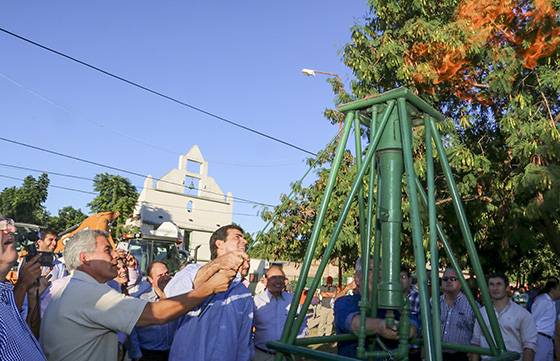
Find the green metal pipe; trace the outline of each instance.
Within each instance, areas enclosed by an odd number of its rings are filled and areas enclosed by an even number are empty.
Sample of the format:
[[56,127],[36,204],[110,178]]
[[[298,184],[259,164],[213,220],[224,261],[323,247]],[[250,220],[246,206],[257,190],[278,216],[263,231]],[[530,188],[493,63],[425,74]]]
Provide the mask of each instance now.
[[[454,181],[450,166],[447,159],[441,137],[433,121],[429,123],[431,129],[436,147],[440,157],[440,161],[452,198],[453,204],[459,223],[471,264],[476,276],[476,281],[481,293],[483,304],[486,310],[493,310],[493,305],[491,301],[487,284],[474,243],[461,200],[460,194]],[[488,311],[488,318],[495,340],[497,348],[501,353],[506,351],[504,341],[499,326],[496,313]]]
[[372,96],[371,98],[358,100],[343,104],[337,107],[340,112],[345,112],[364,109],[371,106],[385,103],[388,101],[404,97],[414,106],[439,121],[443,121],[445,118],[442,114],[421,98],[414,94],[407,88],[402,87],[387,91],[384,93]]
[[439,121],[443,121],[445,118],[442,114],[421,98],[416,95],[415,95],[410,92],[409,91],[406,95],[406,99],[412,104],[419,109]]
[[[315,254],[315,250],[317,246],[317,241],[321,232],[323,223],[335,184],[337,176],[352,126],[353,117],[353,113],[348,113],[345,122],[343,132],[338,145],[325,191],[315,222],[300,272],[300,276],[294,294],[283,331],[281,339],[284,343],[289,339],[290,333],[293,326],[299,305],[299,301],[305,285],[311,264]],[[301,309],[302,314],[306,314],[309,304]],[[307,295],[312,296],[316,288]],[[276,357],[278,361],[282,357]]]
[[[425,143],[426,151],[427,173],[426,177],[428,189],[428,215],[429,225],[430,247],[430,261],[432,266],[431,277],[432,291],[431,296],[432,300],[437,300],[432,303],[431,311],[432,319],[432,329],[434,341],[434,361],[442,361],[442,345],[441,324],[439,294],[439,255],[437,241],[437,231],[436,226],[437,218],[435,202],[435,178],[433,154],[431,135],[431,130],[429,126],[425,126]],[[432,118],[426,117],[424,121],[431,122]]]
[[[481,331],[488,343],[490,348],[495,356],[498,352],[495,343],[486,324],[483,319],[481,312],[467,283],[461,271],[461,267],[456,257],[454,256],[453,251],[447,239],[439,222],[437,222],[436,225],[438,236],[442,242],[445,251],[453,267],[456,271],[458,278],[464,293],[470,305],[481,328]],[[427,207],[427,200],[426,195],[419,180],[416,177],[416,186],[421,199],[425,207]]]
[[[399,127],[399,116],[396,108],[394,109],[382,135],[376,155],[378,159],[381,188],[377,191],[381,201],[378,211],[380,215],[381,243],[382,250],[381,283],[379,287],[379,308],[398,310],[402,308],[403,297],[400,281],[401,255],[402,215],[402,177],[403,173],[402,142]],[[390,316],[386,321],[391,322]]]
[[[368,147],[364,161],[357,173],[348,196],[343,207],[341,214],[336,224],[332,235],[328,242],[320,261],[316,274],[322,275],[332,253],[333,248],[342,228],[342,226],[352,205],[354,198],[363,184],[362,179],[365,173],[369,167],[373,156],[381,138],[381,134],[388,121],[390,112],[394,106],[394,101],[384,116],[380,128],[373,141]],[[311,284],[308,295],[305,299],[300,312],[295,321],[285,341],[282,338],[283,343],[293,344],[299,330],[303,322],[314,292],[317,288],[320,281],[320,277],[315,277]],[[298,307],[298,299],[296,302],[292,301],[291,307]],[[300,285],[301,281],[299,281],[298,286]],[[293,310],[290,307],[290,312]]]
[[353,101],[345,104],[340,105],[336,108],[341,112],[345,112],[357,110],[361,110],[374,105],[382,104],[386,103],[391,100],[406,96],[409,91],[407,88],[402,87],[400,88],[393,89],[381,94],[375,95],[370,98]]
[[302,346],[306,346],[316,344],[322,344],[338,342],[343,341],[350,341],[358,339],[358,335],[354,334],[336,334],[338,335],[321,336],[311,337],[297,338],[294,343],[295,345]]
[[400,361],[408,361],[409,347],[409,340],[411,327],[410,323],[409,314],[410,309],[408,299],[408,297],[402,297],[405,298],[403,307],[400,318],[399,331],[399,344],[398,349],[400,354],[404,356]]
[[[366,237],[365,210],[364,190],[361,186],[358,197],[359,218],[360,241],[362,260],[362,285],[367,284],[369,265],[369,243]],[[366,315],[368,303],[367,302],[368,292],[366,286],[365,292],[361,292],[360,311],[360,327],[357,350],[357,354],[359,358],[363,358],[365,351],[365,342],[366,338],[365,331]],[[356,112],[354,119],[354,127],[356,156],[356,165],[358,169],[362,166],[361,126],[361,124]],[[370,168],[370,174],[372,171]]]
[[315,350],[304,347],[287,344],[277,341],[271,341],[267,343],[267,347],[274,350],[281,352],[303,356],[309,358],[318,360],[333,361],[356,361],[356,359],[322,351]]
[[[368,196],[368,218],[367,229],[368,251],[369,253],[371,249],[372,236],[376,235],[377,216],[374,212],[374,198],[379,200],[379,197],[375,197],[375,187],[379,184],[376,181],[377,176],[376,157],[374,157],[369,171]],[[373,271],[372,289],[368,292],[369,296],[368,299],[370,303],[368,310],[368,317],[375,317],[377,309],[377,278],[379,259],[376,263],[375,246],[381,242],[379,242],[379,238],[374,238]],[[371,116],[369,142],[373,141],[377,128],[377,115],[378,107],[373,105]],[[380,257],[378,253],[376,257]]]
[[427,286],[426,264],[422,239],[422,228],[418,203],[418,198],[415,183],[416,176],[414,168],[412,153],[412,143],[411,126],[409,122],[406,106],[406,100],[399,97],[398,101],[403,149],[409,205],[410,219],[412,227],[413,248],[416,262],[420,301],[420,314],[422,323],[426,328],[424,340],[424,348],[426,357],[429,361],[435,359],[435,349],[430,320],[430,309]]
[[[295,193],[295,189],[292,189],[290,193],[276,210],[272,217],[258,233],[250,244],[247,248],[247,252],[250,252],[257,242],[258,239],[267,229],[278,216],[280,213],[279,211],[284,203],[290,200]],[[314,168],[314,164],[311,164],[305,174],[295,183],[300,185],[307,176]]]
[[377,187],[376,209],[374,235],[375,235],[373,247],[373,274],[374,276],[372,282],[372,294],[370,298],[371,302],[370,317],[377,317],[379,298],[379,294],[378,289],[379,285],[379,281],[378,277],[380,269],[381,257],[381,248],[382,244],[381,229],[380,210],[381,199],[379,190],[383,188],[382,179],[376,171]]

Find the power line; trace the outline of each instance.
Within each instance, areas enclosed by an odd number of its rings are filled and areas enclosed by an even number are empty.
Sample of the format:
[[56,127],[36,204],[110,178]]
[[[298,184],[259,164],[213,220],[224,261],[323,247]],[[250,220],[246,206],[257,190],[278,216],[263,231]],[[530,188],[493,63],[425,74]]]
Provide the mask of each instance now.
[[[240,213],[234,212],[228,212],[213,210],[204,209],[200,209],[196,207],[193,211],[197,211],[213,213],[229,214],[242,216],[246,216],[259,217],[259,214]],[[61,186],[55,185],[49,183],[48,187],[50,187],[64,190],[92,195],[98,196],[98,193],[83,190],[79,189]],[[140,201],[139,203],[147,204],[151,204],[163,206],[170,208],[186,209],[186,207],[182,207],[176,206],[170,204],[154,202]],[[25,181],[25,179],[21,178],[3,175],[0,175],[0,178],[4,178],[12,180]]]
[[[98,195],[97,193],[78,189],[66,187],[50,184],[47,186],[59,189],[81,193],[92,195]],[[24,181],[24,179],[20,178],[3,175],[0,175],[0,177],[13,180]]]
[[[6,142],[18,145],[40,151],[66,158],[100,167],[109,169],[128,174],[143,178],[147,178],[147,175],[117,167],[112,166],[78,157],[55,151],[44,148],[21,142],[1,137],[0,136],[0,140]],[[233,199],[243,202],[250,203],[257,205],[269,207],[273,207],[272,205],[260,202],[250,200],[245,198],[237,197],[232,196],[232,200]],[[184,187],[186,185],[182,184],[168,181],[160,178],[152,177],[153,180],[159,181],[173,185]],[[222,193],[215,192],[203,189],[199,189],[199,191],[217,195],[224,196]]]
[[[9,82],[25,91],[33,96],[73,117],[84,120],[89,123],[95,126],[113,133],[121,137],[126,138],[132,141],[162,152],[175,155],[180,154],[180,151],[174,151],[168,148],[154,144],[140,138],[134,137],[127,133],[119,131],[87,117],[76,115],[73,111],[51,99],[37,91],[26,86],[5,74],[0,71],[0,76]],[[207,160],[213,164],[225,165],[238,167],[259,168],[279,167],[292,165],[295,163],[285,163],[251,164],[235,163],[212,160]]]
[[193,110],[222,121],[231,125],[261,136],[316,157],[317,154],[294,144],[236,122],[203,109],[199,107],[152,89],[148,87],[120,76],[76,58],[49,47],[12,32],[0,27],[0,31],[1,31],[18,39],[60,56],[89,68],[96,71],[140,89]]

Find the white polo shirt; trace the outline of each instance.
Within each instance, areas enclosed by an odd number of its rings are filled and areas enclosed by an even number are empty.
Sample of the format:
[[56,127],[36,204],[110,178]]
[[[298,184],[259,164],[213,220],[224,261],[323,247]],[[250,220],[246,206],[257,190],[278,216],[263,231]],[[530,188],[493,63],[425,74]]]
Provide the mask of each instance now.
[[548,293],[537,296],[532,306],[532,315],[535,321],[537,331],[540,333],[543,333],[553,338],[555,334],[555,324],[557,320],[557,315],[554,301],[551,298]]
[[47,308],[41,323],[40,342],[48,361],[69,361],[96,360],[117,361],[117,332],[130,334],[144,309],[147,301],[126,296],[99,282],[86,273],[76,270],[52,295],[52,299]]

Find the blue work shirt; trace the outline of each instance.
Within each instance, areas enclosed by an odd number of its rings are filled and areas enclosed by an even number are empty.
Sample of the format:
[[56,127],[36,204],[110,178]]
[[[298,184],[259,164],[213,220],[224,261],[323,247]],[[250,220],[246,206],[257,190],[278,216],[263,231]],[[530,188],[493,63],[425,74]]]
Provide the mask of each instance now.
[[[156,351],[168,351],[171,347],[178,321],[174,320],[161,325],[154,325],[143,327],[135,327],[128,340],[128,345],[127,343],[130,358],[134,359],[138,359],[142,357],[141,349]],[[156,292],[153,289],[139,296],[140,299],[146,300],[149,302],[157,302],[158,298]]]
[[[253,337],[252,332],[253,324],[254,304],[252,296],[248,288],[241,282],[241,278],[237,277],[231,284],[226,292],[220,293],[208,298],[201,306],[183,316],[175,333],[169,356],[170,361],[188,360],[199,361],[250,361],[254,353]],[[176,274],[166,287],[164,292],[169,298],[192,290],[194,278],[202,265],[189,265]]]
[[16,306],[13,291],[13,285],[5,282],[0,282],[0,360],[5,361],[25,361],[29,360],[38,361],[47,361],[37,341],[22,318]]
[[[356,292],[352,295],[344,296],[337,300],[334,305],[334,319],[336,334],[346,334],[353,333],[351,325],[353,317],[360,315],[359,303],[361,299],[361,294]],[[342,356],[357,358],[357,349],[358,343],[356,339],[352,341],[341,341],[337,343],[338,354]],[[411,326],[418,328],[418,320],[416,316],[410,313],[409,318]],[[385,314],[385,310],[381,309],[378,312],[378,318],[384,318]],[[395,319],[399,319],[400,315],[399,312],[395,312]],[[386,344],[390,347],[392,342],[387,340]]]

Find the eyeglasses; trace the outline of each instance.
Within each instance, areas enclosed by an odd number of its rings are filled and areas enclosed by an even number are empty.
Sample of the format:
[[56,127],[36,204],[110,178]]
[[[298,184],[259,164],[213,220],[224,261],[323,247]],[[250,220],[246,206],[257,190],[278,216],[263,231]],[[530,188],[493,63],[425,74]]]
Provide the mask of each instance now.
[[445,282],[449,281],[454,282],[455,282],[459,279],[455,277],[444,277],[441,279]]

